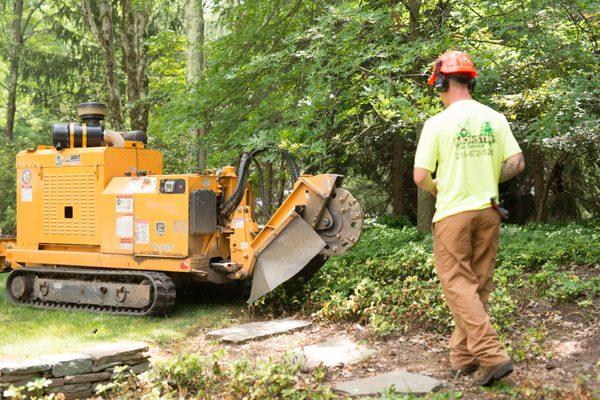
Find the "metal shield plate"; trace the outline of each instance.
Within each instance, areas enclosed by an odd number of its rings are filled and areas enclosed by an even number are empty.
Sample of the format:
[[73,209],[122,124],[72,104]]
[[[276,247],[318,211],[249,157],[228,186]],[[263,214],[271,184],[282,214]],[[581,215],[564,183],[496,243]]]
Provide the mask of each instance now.
[[322,251],[326,244],[320,236],[297,214],[274,240],[270,242],[257,258],[254,270],[252,288],[248,303],[252,303],[293,277],[305,268],[316,255]]

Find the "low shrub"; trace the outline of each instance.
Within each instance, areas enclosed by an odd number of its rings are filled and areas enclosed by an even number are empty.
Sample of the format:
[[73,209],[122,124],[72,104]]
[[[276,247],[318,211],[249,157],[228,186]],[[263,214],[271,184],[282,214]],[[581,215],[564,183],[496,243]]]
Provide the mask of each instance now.
[[275,399],[301,400],[306,399],[333,399],[333,393],[329,385],[323,384],[324,370],[318,369],[309,374],[300,374],[300,365],[290,358],[253,362],[242,360],[227,362],[223,360],[221,355],[203,356],[196,354],[183,354],[178,357],[158,363],[149,371],[136,377],[132,376],[115,383],[112,387],[103,389],[101,394],[107,398],[125,398],[151,400],[166,399]]
[[[405,225],[393,219],[380,219],[367,225],[359,242],[347,255],[331,258],[309,282],[290,282],[259,301],[254,307],[254,311],[263,313],[302,312],[333,321],[353,321],[366,325],[374,332],[381,335],[418,328],[446,333],[451,328],[452,320],[434,269],[431,235],[419,233],[414,227]],[[495,289],[491,296],[490,313],[494,323],[503,329],[512,326],[519,309],[529,298],[540,297],[556,302],[567,302],[578,300],[584,305],[600,293],[600,276],[594,265],[600,260],[600,228],[591,223],[587,225],[529,225],[521,227],[509,225],[502,228],[495,278]],[[582,273],[588,272],[589,278],[583,279],[568,268],[576,265]]]

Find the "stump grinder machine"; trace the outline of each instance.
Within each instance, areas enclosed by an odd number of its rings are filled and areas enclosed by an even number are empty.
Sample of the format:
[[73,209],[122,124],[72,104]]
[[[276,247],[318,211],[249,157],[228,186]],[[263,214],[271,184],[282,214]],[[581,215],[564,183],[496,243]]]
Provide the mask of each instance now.
[[6,284],[6,294],[13,303],[51,309],[76,309],[131,315],[165,314],[175,305],[176,289],[205,282],[219,284],[252,280],[249,302],[254,302],[284,282],[298,276],[310,275],[318,270],[328,257],[344,254],[358,241],[362,229],[363,214],[355,198],[341,186],[343,176],[330,174],[296,176],[293,160],[288,160],[294,182],[292,191],[263,226],[256,222],[255,197],[248,182],[250,164],[259,151],[243,153],[236,168],[228,165],[215,173],[162,175],[162,153],[146,147],[146,134],[141,131],[116,132],[105,129],[102,124],[106,111],[102,103],[83,103],[78,106],[79,123],[54,124],[52,128],[52,145],[21,151],[16,158],[17,182],[17,240],[2,240],[0,251],[11,271]]

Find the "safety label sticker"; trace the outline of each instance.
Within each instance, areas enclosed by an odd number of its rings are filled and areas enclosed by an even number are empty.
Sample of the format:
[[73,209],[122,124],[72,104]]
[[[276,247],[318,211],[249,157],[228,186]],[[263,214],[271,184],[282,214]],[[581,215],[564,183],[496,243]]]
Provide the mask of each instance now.
[[69,165],[81,165],[81,155],[79,154],[71,154],[73,155],[67,155],[63,156],[59,155],[56,155],[55,162],[56,166]]
[[21,201],[24,202],[32,202],[33,196],[33,189],[30,187],[22,187],[21,190]]
[[129,238],[133,237],[133,215],[121,215],[116,218],[116,235],[120,238]]
[[133,196],[117,196],[116,199],[116,212],[119,213],[131,213],[135,210],[133,206],[134,202]]
[[149,227],[149,221],[137,220],[135,222],[135,244],[147,244],[150,242]]
[[133,238],[121,238],[120,241],[120,249],[123,250],[133,250]]
[[232,227],[233,229],[242,228],[244,227],[244,218],[234,218],[232,221]]
[[21,175],[21,202],[32,202],[33,196],[33,191],[31,183],[32,177],[31,169],[24,169]]

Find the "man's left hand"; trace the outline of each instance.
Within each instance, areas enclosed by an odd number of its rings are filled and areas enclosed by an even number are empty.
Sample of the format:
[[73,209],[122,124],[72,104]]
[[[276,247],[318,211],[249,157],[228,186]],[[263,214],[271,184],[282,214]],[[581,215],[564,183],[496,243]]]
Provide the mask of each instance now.
[[415,167],[413,171],[413,177],[414,181],[418,187],[430,193],[435,197],[437,196],[437,188],[436,181],[431,177],[431,173],[428,169],[420,168]]

